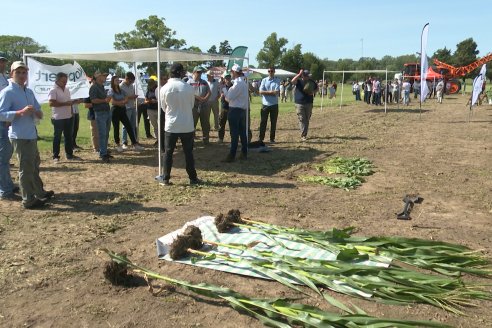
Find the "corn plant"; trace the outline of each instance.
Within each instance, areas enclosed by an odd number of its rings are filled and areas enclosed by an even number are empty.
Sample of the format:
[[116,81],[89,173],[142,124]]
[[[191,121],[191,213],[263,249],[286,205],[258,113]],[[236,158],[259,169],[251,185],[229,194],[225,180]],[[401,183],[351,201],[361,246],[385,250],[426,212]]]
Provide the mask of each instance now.
[[271,327],[288,328],[292,325],[303,327],[333,327],[337,328],[346,327],[354,328],[361,327],[394,327],[398,328],[419,327],[450,327],[441,323],[429,321],[403,320],[371,317],[357,307],[350,308],[332,298],[328,298],[331,304],[337,307],[346,313],[342,315],[321,310],[316,307],[293,303],[285,299],[261,299],[251,298],[227,288],[204,283],[197,284],[175,279],[153,272],[130,261],[127,257],[108,250],[104,250],[113,261],[135,272],[150,278],[166,281],[168,283],[179,286],[197,294],[215,299],[221,299],[228,302],[230,306],[237,310],[255,317],[264,324]]

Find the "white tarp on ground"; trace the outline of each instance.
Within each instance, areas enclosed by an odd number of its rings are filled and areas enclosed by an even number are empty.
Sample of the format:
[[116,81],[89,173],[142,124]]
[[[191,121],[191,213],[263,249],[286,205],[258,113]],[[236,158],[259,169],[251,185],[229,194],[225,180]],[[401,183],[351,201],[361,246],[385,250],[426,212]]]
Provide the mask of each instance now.
[[[173,261],[169,255],[170,245],[178,235],[182,234],[186,228],[191,225],[195,225],[201,230],[203,239],[224,244],[236,244],[249,245],[256,244],[253,249],[257,251],[270,251],[279,255],[292,256],[311,259],[336,260],[336,255],[326,250],[312,247],[304,243],[297,242],[286,238],[275,236],[279,244],[273,246],[271,240],[263,233],[241,228],[234,228],[228,233],[219,233],[216,228],[214,222],[214,217],[210,216],[204,216],[195,220],[188,222],[180,229],[167,234],[161,237],[156,240],[157,252],[159,259],[163,259],[169,261]],[[236,274],[266,279],[271,279],[260,272],[252,270],[249,266],[239,263],[235,263],[219,259],[197,261],[193,263],[190,257],[174,261],[176,262]],[[205,246],[202,250],[212,253],[224,253],[233,258],[241,258],[256,259],[255,254],[246,250],[242,251],[220,246],[216,249],[209,246]],[[391,259],[384,257],[374,257],[378,261],[372,260],[360,262],[358,264],[373,266],[388,267]],[[295,284],[302,284],[285,276],[283,277]],[[372,295],[360,292],[360,296],[369,297]],[[350,287],[344,286],[350,290],[353,291]],[[334,281],[342,286],[344,284]],[[277,272],[280,276],[283,273]]]

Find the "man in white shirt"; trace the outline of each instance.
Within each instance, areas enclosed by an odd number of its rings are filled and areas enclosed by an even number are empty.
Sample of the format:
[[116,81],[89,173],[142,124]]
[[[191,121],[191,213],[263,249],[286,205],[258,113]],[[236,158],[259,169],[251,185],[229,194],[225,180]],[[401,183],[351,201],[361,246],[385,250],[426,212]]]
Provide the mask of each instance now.
[[233,80],[233,86],[229,89],[225,95],[225,99],[229,102],[228,120],[229,124],[231,139],[231,145],[229,153],[224,161],[227,162],[234,162],[239,142],[241,138],[241,153],[239,159],[243,160],[247,159],[247,153],[248,145],[247,147],[246,119],[249,103],[249,93],[248,86],[244,78],[241,67],[237,64],[234,64],[231,69],[231,72]]
[[181,63],[174,63],[170,69],[170,78],[166,84],[160,89],[160,97],[161,107],[165,113],[165,142],[164,165],[164,173],[162,185],[171,185],[170,179],[170,175],[173,162],[173,153],[175,149],[178,138],[181,140],[186,163],[186,170],[190,181],[190,185],[197,185],[203,182],[198,179],[195,167],[193,153],[193,143],[195,126],[193,115],[193,108],[195,100],[195,91],[193,87],[182,80],[186,72]]
[[49,105],[52,109],[52,115],[51,120],[54,127],[53,150],[53,159],[56,164],[61,159],[59,155],[60,151],[61,136],[63,132],[65,151],[67,160],[81,159],[73,155],[73,120],[72,105],[77,102],[71,99],[71,95],[67,85],[68,78],[67,74],[61,72],[56,75],[55,84],[48,94]]

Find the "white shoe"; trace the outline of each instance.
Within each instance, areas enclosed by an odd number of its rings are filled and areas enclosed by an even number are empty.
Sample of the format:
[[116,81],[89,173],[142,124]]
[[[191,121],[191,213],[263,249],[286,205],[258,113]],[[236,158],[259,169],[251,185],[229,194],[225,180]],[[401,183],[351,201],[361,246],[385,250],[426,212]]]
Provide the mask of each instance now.
[[123,152],[123,148],[119,145],[115,148],[117,152]]
[[136,145],[133,145],[133,149],[136,151],[143,151],[144,149],[144,147],[138,144],[134,144]]
[[121,146],[123,150],[125,150],[129,148],[126,144],[124,144]]

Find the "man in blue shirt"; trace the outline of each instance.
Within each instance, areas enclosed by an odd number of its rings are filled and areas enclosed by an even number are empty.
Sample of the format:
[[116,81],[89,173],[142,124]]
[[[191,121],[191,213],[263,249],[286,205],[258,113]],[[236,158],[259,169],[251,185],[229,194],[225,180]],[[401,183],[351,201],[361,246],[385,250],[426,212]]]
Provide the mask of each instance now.
[[53,197],[54,191],[45,191],[43,187],[43,183],[39,175],[40,158],[37,143],[37,131],[35,122],[43,117],[43,113],[40,106],[31,90],[25,86],[27,79],[27,74],[28,68],[26,64],[20,61],[15,61],[11,67],[11,73],[12,81],[0,94],[0,121],[10,122],[9,135],[14,151],[17,155],[19,162],[19,179],[21,188],[22,202],[24,208],[29,209],[40,207],[44,205],[49,198]]
[[261,117],[259,137],[259,141],[263,141],[265,136],[266,128],[268,120],[268,116],[270,116],[270,122],[271,126],[270,131],[270,142],[273,143],[275,142],[275,138],[276,126],[278,115],[279,110],[278,105],[278,100],[280,89],[280,80],[274,76],[275,74],[275,67],[270,67],[268,71],[269,76],[262,79],[259,89],[259,94],[262,95],[262,102]]

